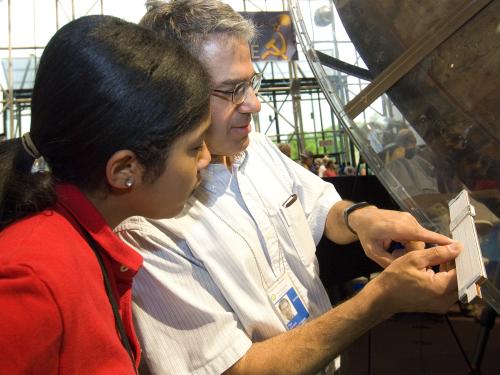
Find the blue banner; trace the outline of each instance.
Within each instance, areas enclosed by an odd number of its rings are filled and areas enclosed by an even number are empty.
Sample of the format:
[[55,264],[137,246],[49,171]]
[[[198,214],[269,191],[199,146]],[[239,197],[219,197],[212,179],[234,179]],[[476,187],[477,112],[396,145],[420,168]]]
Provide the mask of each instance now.
[[251,53],[253,61],[286,61],[298,59],[296,38],[291,16],[289,12],[240,12],[244,17],[253,21],[256,26],[257,32],[257,36],[251,45]]

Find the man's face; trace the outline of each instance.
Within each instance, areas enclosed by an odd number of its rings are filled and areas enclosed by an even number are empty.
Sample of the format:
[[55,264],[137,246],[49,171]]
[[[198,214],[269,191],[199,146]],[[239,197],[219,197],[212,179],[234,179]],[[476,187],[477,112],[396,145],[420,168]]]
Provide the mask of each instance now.
[[294,318],[295,314],[288,300],[284,298],[284,299],[281,300],[279,304],[279,308],[281,312],[285,317],[288,320],[290,320]]
[[[206,143],[212,155],[218,155],[231,156],[246,149],[249,143],[248,135],[251,130],[251,114],[259,112],[261,107],[260,103],[252,89],[249,88],[246,100],[240,105],[233,105],[230,94],[223,98],[218,95],[211,95],[211,109],[212,123],[206,135]],[[241,82],[250,80],[255,72],[251,60],[248,43],[243,40],[233,39],[225,37],[218,39],[213,37],[204,44],[201,58],[212,79],[214,89],[228,91],[233,90],[234,86]]]

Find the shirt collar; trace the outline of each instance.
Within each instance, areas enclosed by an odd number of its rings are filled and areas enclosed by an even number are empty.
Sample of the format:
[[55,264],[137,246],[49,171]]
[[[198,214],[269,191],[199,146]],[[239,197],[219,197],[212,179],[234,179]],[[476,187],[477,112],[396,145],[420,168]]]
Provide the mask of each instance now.
[[234,155],[233,156],[232,160],[233,166],[235,166],[238,170],[243,167],[246,163],[247,157],[248,159],[248,154],[247,150],[242,151]]
[[[213,193],[224,193],[230,183],[233,176],[224,164],[220,163],[210,163],[205,169],[201,170],[202,181],[200,187],[201,187]],[[248,158],[246,150],[236,154],[232,158],[232,169],[233,173],[241,169],[246,165],[246,161]]]
[[58,205],[69,213],[61,212],[72,222],[77,221],[95,240],[102,247],[103,251],[117,262],[135,272],[142,266],[142,256],[129,246],[118,238],[92,203],[87,198],[76,186],[67,184],[61,184],[56,186],[56,190],[58,198]]

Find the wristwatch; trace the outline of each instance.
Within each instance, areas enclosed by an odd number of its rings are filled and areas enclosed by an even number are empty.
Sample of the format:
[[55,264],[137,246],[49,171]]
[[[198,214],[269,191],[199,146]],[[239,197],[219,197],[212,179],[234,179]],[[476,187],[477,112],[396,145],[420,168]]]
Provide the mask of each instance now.
[[358,209],[360,209],[371,205],[370,203],[366,202],[359,202],[351,205],[344,209],[343,214],[343,216],[344,222],[346,226],[353,234],[357,235],[353,228],[349,225],[348,218],[351,213]]

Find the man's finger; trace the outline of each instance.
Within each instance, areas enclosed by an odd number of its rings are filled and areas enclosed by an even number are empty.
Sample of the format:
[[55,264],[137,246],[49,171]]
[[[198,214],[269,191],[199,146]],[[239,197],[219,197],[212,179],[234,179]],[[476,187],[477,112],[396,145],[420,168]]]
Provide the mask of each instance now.
[[412,251],[425,249],[425,242],[423,241],[409,241],[405,242],[402,242],[403,245],[406,251]]
[[392,262],[396,257],[384,250],[381,246],[375,245],[370,245],[366,244],[368,245],[363,245],[366,250],[366,254],[373,260],[377,263],[384,268],[385,268],[392,263]]
[[[440,272],[435,275],[437,280],[439,280],[439,281],[445,290],[446,294],[457,290],[457,283],[456,270],[454,269],[446,272]],[[455,298],[459,298],[456,295],[455,293]]]
[[462,244],[458,242],[454,242],[450,244],[445,246],[439,246],[427,249],[415,251],[409,254],[408,254],[412,259],[415,266],[420,269],[437,265],[453,260],[460,252],[463,248]]
[[448,237],[438,233],[430,231],[422,227],[420,231],[419,229],[415,234],[414,238],[409,238],[409,240],[417,241],[421,241],[432,244],[442,245],[446,245],[450,244],[454,241]]
[[393,228],[390,234],[392,240],[401,242],[416,241],[422,241],[426,243],[430,243],[440,245],[448,245],[454,241],[448,237],[438,233],[428,230],[424,228],[419,225],[413,226],[408,226],[400,225],[397,227]]

